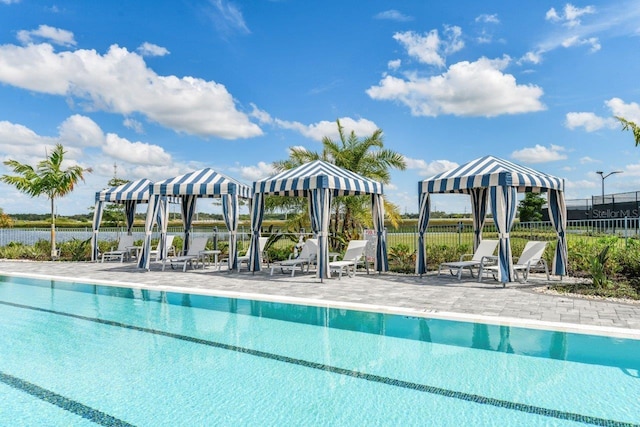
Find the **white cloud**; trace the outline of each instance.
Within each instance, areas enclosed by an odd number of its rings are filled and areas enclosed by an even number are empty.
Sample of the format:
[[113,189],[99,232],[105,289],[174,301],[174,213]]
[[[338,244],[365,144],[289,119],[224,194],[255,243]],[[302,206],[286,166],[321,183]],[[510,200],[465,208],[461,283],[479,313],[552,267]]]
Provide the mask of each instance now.
[[[296,131],[307,137],[320,142],[325,136],[335,140],[339,137],[337,123],[334,121],[323,121],[313,124],[307,125],[297,122],[292,122],[276,119],[275,123],[282,128]],[[357,120],[347,117],[339,118],[340,123],[343,128],[343,131],[346,137],[353,131],[359,137],[369,136],[379,128],[374,122],[362,118]]]
[[18,3],[22,0],[0,0],[0,3],[7,4],[5,5],[16,4]]
[[500,23],[500,21],[497,14],[481,14],[475,18],[475,22],[490,23],[496,24]]
[[413,17],[405,15],[398,11],[393,9],[385,11],[379,13],[374,16],[375,19],[388,20],[399,22],[403,22],[412,21]]
[[107,133],[103,148],[103,152],[113,158],[141,165],[148,165],[165,166],[171,164],[171,156],[158,146],[142,142],[131,142],[112,133]]
[[86,109],[96,109],[119,114],[128,115],[137,112],[144,115],[151,121],[174,130],[205,137],[212,136],[228,139],[246,138],[262,135],[262,130],[255,124],[250,122],[248,115],[237,110],[233,97],[222,84],[193,77],[160,76],[147,67],[142,56],[115,45],[111,46],[106,54],[101,55],[94,50],[82,50],[55,52],[50,44],[31,44],[24,47],[9,45],[0,45],[0,82],[38,92],[76,98],[84,101]]
[[446,160],[435,160],[431,162],[427,162],[421,159],[416,159],[405,157],[404,159],[406,163],[407,169],[417,169],[420,176],[432,176],[437,174],[443,172],[453,169],[459,166],[457,163]]
[[586,156],[581,158],[579,160],[581,164],[586,164],[595,163],[599,162],[596,160],[591,158],[591,157]]
[[568,157],[562,153],[566,150],[562,146],[552,145],[548,147],[536,144],[535,147],[527,148],[515,151],[511,155],[511,157],[519,161],[527,163],[539,163],[562,160]]
[[456,26],[445,26],[443,33],[445,38],[441,39],[437,30],[434,29],[427,33],[421,34],[411,31],[393,34],[393,38],[401,44],[406,50],[408,55],[417,59],[422,63],[443,67],[445,66],[445,55],[457,52],[464,47],[464,42],[461,40],[462,32],[461,28]]
[[597,37],[593,37],[586,39],[582,39],[578,36],[574,35],[562,41],[562,46],[566,48],[575,46],[590,45],[591,47],[590,51],[595,52],[601,49],[601,46]]
[[40,25],[38,29],[29,31],[25,30],[20,30],[17,34],[18,40],[25,44],[32,43],[34,39],[44,40],[62,46],[75,46],[76,44],[73,33],[69,31],[56,28],[46,25]]
[[[582,126],[586,132],[591,132],[605,128],[610,129],[615,129],[620,126],[619,122],[613,117],[601,117],[591,112],[571,112],[566,114],[565,126],[573,130]],[[635,123],[640,123],[640,105],[634,102],[626,103],[621,99],[616,97],[605,101],[605,105],[611,112],[611,116],[616,116],[624,118]]]
[[225,0],[209,0],[209,3],[213,6],[210,15],[215,25],[215,29],[224,35],[227,35],[238,32],[247,34],[251,33],[245,21],[241,10],[232,2]]
[[630,164],[625,167],[625,169],[624,173],[628,176],[640,176],[640,163],[635,163],[637,164]]
[[164,56],[170,53],[166,48],[148,42],[144,42],[141,46],[138,47],[137,51],[143,56]]
[[563,12],[559,13],[553,8],[548,10],[545,17],[547,21],[560,22],[565,26],[570,27],[575,27],[581,25],[580,17],[587,14],[594,14],[596,9],[592,6],[588,6],[581,8],[576,7],[569,3],[564,6]]
[[372,99],[397,101],[409,107],[414,116],[437,116],[441,114],[451,114],[459,116],[484,116],[489,117],[505,114],[516,114],[544,110],[545,106],[539,101],[544,92],[540,87],[533,85],[518,85],[514,76],[501,71],[510,63],[510,58],[506,56],[501,59],[490,60],[484,57],[474,62],[463,61],[452,65],[445,74],[422,79],[414,74],[408,74],[405,79],[389,76],[384,77],[377,86],[370,87],[366,92]]
[[253,166],[241,166],[236,168],[239,172],[243,180],[250,182],[256,181],[270,176],[276,173],[275,171],[270,163],[260,161],[257,165]]
[[605,105],[611,109],[612,115],[622,117],[626,119],[635,123],[640,123],[640,106],[637,102],[626,103],[621,99],[616,97],[609,100],[605,101]]
[[565,126],[569,129],[574,129],[582,126],[588,132],[592,132],[604,128],[615,128],[617,125],[616,119],[600,117],[590,112],[572,112],[566,114]]
[[576,189],[595,188],[597,185],[597,183],[593,181],[587,180],[582,180],[574,181],[566,179],[565,180],[565,185],[566,189]]
[[76,114],[66,119],[58,128],[60,141],[64,146],[91,147],[100,147],[104,144],[105,138],[104,134],[100,127],[91,119],[85,116]]
[[388,61],[388,68],[392,70],[396,70],[399,69],[402,63],[401,59],[398,59],[394,60]]
[[123,125],[128,128],[131,129],[138,134],[143,134],[144,132],[144,128],[141,122],[138,121],[134,119],[126,117],[123,121]]
[[257,119],[261,124],[266,124],[273,123],[273,119],[270,115],[270,114],[265,111],[259,109],[255,104],[251,103],[252,110],[249,114],[249,117],[250,116]]
[[537,52],[529,51],[522,57],[518,60],[519,64],[523,63],[527,63],[538,64],[542,62],[542,58],[541,53]]
[[431,30],[430,32],[423,35],[421,35],[412,31],[394,34],[393,38],[401,44],[407,51],[408,55],[417,59],[421,62],[427,64],[442,67],[445,65],[445,59],[439,54],[440,44],[440,39],[437,30]]

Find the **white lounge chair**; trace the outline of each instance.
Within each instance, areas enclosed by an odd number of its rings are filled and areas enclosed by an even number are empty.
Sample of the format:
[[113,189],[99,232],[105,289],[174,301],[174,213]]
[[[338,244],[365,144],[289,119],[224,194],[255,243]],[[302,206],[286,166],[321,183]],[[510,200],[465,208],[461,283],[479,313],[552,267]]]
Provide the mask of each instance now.
[[274,269],[279,267],[283,272],[286,270],[291,270],[291,276],[293,278],[296,270],[304,271],[304,266],[307,265],[307,272],[309,272],[311,264],[315,262],[317,255],[317,239],[307,239],[298,256],[298,257],[282,261],[271,265],[271,270],[270,275],[273,275]]
[[367,240],[351,240],[348,245],[342,260],[329,262],[329,267],[330,273],[337,271],[341,280],[344,270],[350,278],[355,275],[357,265],[365,253],[366,246],[368,242]]
[[180,256],[168,257],[162,260],[163,264],[162,269],[164,271],[166,265],[168,262],[173,270],[174,265],[182,265],[183,272],[186,271],[187,265],[191,266],[192,269],[194,260],[197,264],[201,251],[205,250],[208,239],[207,237],[197,237],[193,238],[191,244],[188,249],[187,254]]
[[[530,272],[532,268],[543,267],[548,281],[550,278],[547,264],[543,257],[544,252],[548,243],[545,241],[529,241],[526,245],[517,261],[514,261],[513,267],[515,279],[522,283],[526,283]],[[479,281],[482,281],[483,275],[488,272],[492,274],[494,279],[497,279],[497,274],[499,266],[495,265],[487,266],[481,265],[479,276]],[[518,271],[523,271],[523,276],[521,280]]]
[[[175,249],[173,245],[173,241],[175,237],[174,235],[167,235],[165,242],[165,257],[172,256],[176,256]],[[160,253],[159,248],[160,242],[157,243],[156,249],[150,250],[150,257],[155,256],[157,261],[161,261],[158,258]]]
[[[457,275],[458,280],[461,280],[462,273],[465,268],[469,270],[472,278],[475,277],[473,270],[475,268],[480,268],[484,261],[485,265],[488,264],[488,257],[493,255],[498,244],[498,240],[482,240],[473,254],[465,254],[461,255],[460,260],[452,262],[445,262],[440,264],[438,272],[439,277],[444,267],[445,271],[448,268],[451,275]],[[470,256],[471,260],[464,260]]]
[[[237,259],[237,270],[239,273],[242,263],[246,263],[248,268],[250,260],[251,244],[243,256],[239,256]],[[262,258],[265,259],[264,249],[269,238],[267,237],[259,237],[259,245],[260,253],[262,254]]]
[[129,257],[130,252],[130,248],[134,247],[134,239],[132,235],[121,235],[119,239],[117,248],[115,250],[113,247],[108,251],[102,254],[101,262],[118,259],[122,262]]

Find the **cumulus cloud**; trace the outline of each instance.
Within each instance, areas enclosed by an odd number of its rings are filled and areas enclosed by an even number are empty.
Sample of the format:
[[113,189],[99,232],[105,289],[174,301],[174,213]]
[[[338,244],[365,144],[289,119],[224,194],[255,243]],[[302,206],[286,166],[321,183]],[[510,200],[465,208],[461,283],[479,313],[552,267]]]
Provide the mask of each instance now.
[[452,65],[444,74],[427,78],[419,77],[415,74],[407,74],[406,79],[389,76],[384,77],[377,86],[370,87],[366,92],[372,99],[396,101],[408,106],[414,116],[437,116],[443,114],[450,114],[460,116],[484,116],[489,117],[505,114],[515,114],[539,111],[546,108],[540,100],[544,90],[534,85],[518,85],[514,76],[503,72],[511,59],[506,56],[500,59],[489,59],[484,57],[474,62],[463,61]]
[[571,112],[566,114],[565,126],[570,129],[583,128],[586,132],[591,132],[606,128],[607,129],[615,129],[619,127],[619,123],[613,116],[623,117],[626,119],[636,123],[640,123],[640,105],[634,102],[626,103],[620,98],[615,97],[605,101],[605,106],[611,111],[611,117],[601,117],[591,112]]
[[103,152],[115,159],[123,160],[132,163],[144,165],[156,165],[160,166],[169,164],[171,161],[171,156],[164,151],[161,147],[143,142],[131,142],[112,133],[108,133],[105,140],[105,145],[103,148]]
[[609,108],[614,116],[623,117],[628,120],[632,121],[636,123],[640,123],[640,106],[637,102],[626,103],[620,98],[615,97],[607,101],[605,101],[605,105]]
[[242,179],[251,182],[259,180],[270,176],[276,173],[275,171],[270,163],[260,161],[257,165],[251,166],[240,166],[233,169],[238,171]]
[[404,22],[411,21],[415,18],[405,15],[398,11],[393,9],[385,11],[379,13],[374,16],[375,19],[388,20],[399,22]]
[[[276,125],[282,128],[295,131],[307,137],[320,142],[325,136],[334,139],[339,138],[337,123],[333,121],[323,121],[313,124],[306,125],[299,122],[284,121],[279,119],[275,119]],[[357,120],[347,117],[339,118],[340,123],[343,128],[345,135],[349,135],[352,131],[359,137],[369,136],[379,128],[374,122],[362,118]]]
[[461,27],[453,26],[445,26],[444,33],[445,38],[441,39],[438,31],[434,29],[427,33],[421,34],[411,31],[393,34],[393,38],[401,44],[406,50],[408,55],[425,64],[441,67],[445,67],[445,55],[459,51],[464,47],[464,43],[461,39],[462,33]]
[[25,30],[22,30],[17,33],[18,40],[25,44],[32,43],[35,39],[47,41],[62,46],[75,46],[76,44],[73,33],[69,31],[45,25],[40,25],[38,29],[29,31]]
[[420,176],[432,176],[455,168],[459,166],[457,163],[446,160],[435,160],[430,162],[420,159],[416,159],[405,157],[404,159],[406,163],[407,169],[417,169]]
[[170,53],[166,48],[148,42],[144,42],[137,50],[142,56],[164,56]]
[[618,125],[614,118],[606,118],[600,117],[593,113],[589,112],[572,112],[566,114],[565,126],[569,129],[574,129],[582,126],[587,132],[592,132],[604,128],[614,128]]
[[590,51],[592,52],[596,52],[601,49],[601,45],[597,37],[592,37],[585,39],[583,39],[578,36],[572,36],[562,41],[562,46],[566,48],[577,46],[587,45],[591,46]]
[[546,14],[545,18],[549,21],[562,23],[562,25],[569,27],[575,27],[581,24],[580,17],[587,14],[594,14],[596,9],[592,6],[588,6],[581,8],[576,7],[569,3],[567,3],[562,11],[559,13],[553,8],[549,9]]
[[527,163],[539,163],[562,160],[568,157],[562,153],[566,150],[562,146],[552,145],[548,147],[536,144],[535,147],[527,148],[515,151],[511,155],[511,157],[519,161]]
[[399,59],[394,60],[388,61],[388,65],[387,63],[388,68],[392,70],[396,70],[399,69],[402,63],[403,62]]
[[104,144],[105,138],[104,133],[97,123],[88,117],[76,114],[66,119],[59,127],[59,139],[64,146],[70,145],[80,147],[100,147]]
[[587,156],[580,158],[580,160],[579,160],[581,164],[587,164],[599,162],[597,160],[590,158],[592,157]]
[[81,99],[85,108],[126,115],[137,112],[145,116],[148,120],[177,131],[205,137],[214,136],[227,139],[247,138],[262,135],[262,130],[250,121],[248,115],[238,110],[233,97],[222,84],[193,77],[160,76],[146,66],[143,57],[113,44],[103,56],[94,50],[82,50],[55,52],[50,44],[43,43],[24,46],[0,45],[0,82],[32,91]]

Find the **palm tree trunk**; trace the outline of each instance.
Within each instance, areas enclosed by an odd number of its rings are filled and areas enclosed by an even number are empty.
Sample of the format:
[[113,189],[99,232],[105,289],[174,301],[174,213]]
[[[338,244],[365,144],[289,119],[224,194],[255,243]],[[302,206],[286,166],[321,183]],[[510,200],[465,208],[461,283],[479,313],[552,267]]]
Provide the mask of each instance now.
[[54,203],[54,199],[55,198],[51,197],[51,250],[51,257],[54,261],[57,257],[56,243],[55,238],[56,238],[55,233],[55,220]]

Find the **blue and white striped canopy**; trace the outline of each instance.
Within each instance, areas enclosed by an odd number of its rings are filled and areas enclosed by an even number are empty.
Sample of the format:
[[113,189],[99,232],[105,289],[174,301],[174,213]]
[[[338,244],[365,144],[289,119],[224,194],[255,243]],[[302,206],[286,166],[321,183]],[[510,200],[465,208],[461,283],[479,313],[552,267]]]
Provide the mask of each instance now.
[[153,183],[147,179],[142,179],[123,184],[122,185],[105,189],[96,193],[95,198],[95,202],[104,201],[112,203],[126,203],[127,201],[148,202],[150,194],[149,187]]
[[253,193],[257,193],[299,197],[306,196],[309,190],[318,189],[331,189],[333,196],[370,194],[383,194],[383,185],[380,183],[334,165],[323,161],[317,160],[305,164],[293,169],[287,170],[270,177],[257,181],[253,183]]
[[443,172],[423,181],[419,182],[419,194],[426,193],[469,193],[471,189],[500,186],[509,187],[517,187],[517,192],[544,192],[548,190],[564,191],[564,180],[493,156],[486,156],[467,163],[451,170]]
[[157,182],[150,187],[151,194],[172,196],[191,195],[195,195],[199,197],[219,197],[224,194],[236,194],[241,198],[251,198],[251,187],[236,180],[217,172],[210,168],[205,168],[200,170],[192,172],[172,178]]

